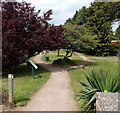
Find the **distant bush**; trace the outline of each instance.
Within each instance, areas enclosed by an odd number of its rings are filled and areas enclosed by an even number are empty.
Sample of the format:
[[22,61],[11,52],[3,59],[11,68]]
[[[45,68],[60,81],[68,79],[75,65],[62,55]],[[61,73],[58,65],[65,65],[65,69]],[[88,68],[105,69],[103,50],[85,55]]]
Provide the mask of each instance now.
[[53,64],[66,65],[75,65],[75,62],[70,59],[66,58],[62,58],[64,59],[60,59],[54,60]]

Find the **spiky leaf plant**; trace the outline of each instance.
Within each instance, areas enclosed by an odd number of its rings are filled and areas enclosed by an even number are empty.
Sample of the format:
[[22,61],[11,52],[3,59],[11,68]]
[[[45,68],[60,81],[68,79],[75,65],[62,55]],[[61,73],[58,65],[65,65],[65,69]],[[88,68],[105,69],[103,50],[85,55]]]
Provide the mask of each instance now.
[[111,70],[112,71],[108,70],[109,71],[104,70],[100,70],[98,71],[92,71],[86,75],[85,76],[85,77],[87,81],[87,83],[81,82],[80,80],[80,83],[85,89],[82,90],[78,96],[79,99],[83,99],[84,100],[84,104],[83,108],[88,112],[88,111],[91,112],[95,111],[96,96],[96,92],[111,92],[115,93],[116,92],[120,92],[120,73],[115,72]]

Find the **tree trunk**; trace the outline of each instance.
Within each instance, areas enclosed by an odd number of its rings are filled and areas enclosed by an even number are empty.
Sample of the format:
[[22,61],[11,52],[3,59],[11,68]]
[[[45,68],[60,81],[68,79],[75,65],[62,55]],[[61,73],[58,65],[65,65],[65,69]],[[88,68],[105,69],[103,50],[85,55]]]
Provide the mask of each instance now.
[[60,49],[58,49],[58,55],[57,55],[59,58],[60,54]]
[[[64,58],[67,58],[72,56],[73,53],[74,52],[68,49],[66,50],[66,54]],[[68,54],[71,53],[71,55]],[[68,57],[68,55],[69,55],[69,56]]]
[[73,50],[72,50],[70,55],[67,57],[72,57],[73,53]]

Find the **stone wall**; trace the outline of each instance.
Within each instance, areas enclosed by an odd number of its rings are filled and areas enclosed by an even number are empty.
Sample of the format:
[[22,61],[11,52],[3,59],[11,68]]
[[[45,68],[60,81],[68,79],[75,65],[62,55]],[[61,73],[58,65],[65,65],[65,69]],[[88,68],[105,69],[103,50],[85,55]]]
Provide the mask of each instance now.
[[120,113],[120,93],[111,93],[97,92],[96,95],[96,111],[114,111],[118,112],[119,111]]

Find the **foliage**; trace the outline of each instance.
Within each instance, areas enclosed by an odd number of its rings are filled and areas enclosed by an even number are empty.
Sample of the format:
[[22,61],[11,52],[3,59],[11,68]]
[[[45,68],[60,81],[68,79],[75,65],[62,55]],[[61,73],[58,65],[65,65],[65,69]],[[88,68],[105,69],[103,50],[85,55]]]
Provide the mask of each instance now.
[[92,12],[93,10],[93,15],[89,17],[88,17],[86,25],[87,25],[89,29],[90,29],[95,33],[96,33],[98,41],[99,41],[97,46],[95,50],[96,55],[112,55],[116,54],[116,49],[115,51],[116,45],[115,47],[112,43],[111,45],[111,40],[115,40],[116,39],[114,35],[113,34],[112,28],[111,25],[114,20],[118,18],[117,14],[116,16],[118,4],[119,4],[120,7],[120,4],[118,3],[117,3],[111,2],[113,3],[107,2],[103,4],[102,2],[94,2],[91,6]]
[[[42,56],[42,60],[46,62],[51,64],[59,59],[62,59],[58,61],[60,61],[59,65],[60,64],[67,65],[71,64],[70,65],[78,64],[76,63],[81,63],[82,59],[73,52],[73,53],[72,57],[66,58],[64,58],[66,54],[66,50],[65,49],[61,49],[60,51],[60,55],[59,56],[57,55],[58,51],[57,50],[55,51],[48,51],[50,52]],[[50,60],[48,61],[45,60],[45,57],[49,57]],[[58,63],[58,62],[57,61],[57,63]],[[65,63],[62,63],[63,62]],[[70,62],[72,63],[69,63]]]
[[91,31],[82,25],[82,26],[75,25],[68,23],[64,26],[66,29],[64,33],[65,39],[67,40],[68,44],[67,48],[72,50],[73,51],[77,51],[75,50],[83,52],[90,54],[88,53],[92,53],[92,52],[96,46],[97,44],[96,35],[94,35],[94,34],[90,32]]
[[118,37],[119,41],[120,39],[120,26],[119,26],[116,31],[115,36]]
[[40,14],[40,9],[39,11],[35,11],[35,7],[31,7],[31,5],[30,3],[22,2],[21,3],[15,2],[2,2],[2,35],[3,39],[2,44],[3,54],[2,56],[3,68],[9,68],[13,66],[15,66],[21,63],[25,62],[25,60],[43,51],[44,50],[54,50],[62,47],[66,44],[63,36],[62,35],[63,30],[64,32],[64,28],[61,26],[51,26],[48,22],[50,19],[51,21],[50,15],[52,14],[52,10],[50,10],[45,13],[41,16],[39,16]]
[[[89,54],[96,55],[101,55],[105,56],[112,55],[116,55],[117,51],[116,49],[117,47],[116,45],[111,43],[111,40],[115,40],[117,39],[113,34],[113,33],[111,25],[114,21],[119,21],[120,15],[120,2],[93,2],[90,7],[86,8],[87,7],[83,7],[78,11],[76,11],[75,15],[71,19],[69,18],[66,22],[65,24],[70,23],[71,23],[75,25],[79,25],[79,26],[83,25],[85,26],[97,35],[97,39],[98,41],[97,45],[92,53]],[[92,48],[92,45],[91,46]]]
[[87,55],[88,56],[90,60],[94,60],[96,62],[88,62],[84,67],[84,69],[80,68],[82,67],[77,67],[79,68],[69,70],[69,72],[71,76],[71,83],[74,93],[74,97],[76,100],[79,111],[84,111],[84,109],[80,106],[83,106],[84,100],[80,99],[82,100],[77,100],[79,99],[77,95],[80,93],[78,92],[84,89],[84,87],[79,83],[78,79],[79,80],[87,84],[87,81],[84,75],[86,75],[92,71],[90,70],[96,70],[96,71],[100,69],[105,70],[103,69],[110,70],[111,70],[115,72],[118,71],[118,57],[116,56],[112,57],[114,56],[110,57],[106,56],[107,57],[99,57],[101,56],[97,57],[99,56],[93,57],[95,56],[90,56],[90,57]]
[[66,65],[75,65],[75,62],[73,60],[66,58],[62,58],[64,59],[60,59],[54,60],[53,64]]
[[75,25],[82,25],[87,22],[87,18],[92,15],[92,13],[90,8],[86,8],[86,6],[84,6],[80,9],[78,10],[80,11],[76,11],[76,12],[72,19],[69,18],[68,21],[67,19],[65,25],[67,23],[71,23]]
[[85,82],[81,82],[80,80],[81,85],[86,88],[81,91],[80,92],[79,98],[85,100],[85,103],[83,104],[87,104],[83,107],[88,111],[90,111],[95,109],[96,95],[95,97],[97,91],[98,92],[120,92],[120,80],[117,78],[120,78],[120,74],[112,72],[113,71],[98,70],[100,71],[93,71],[90,73],[86,75],[85,76],[86,80],[87,78],[87,83]]

